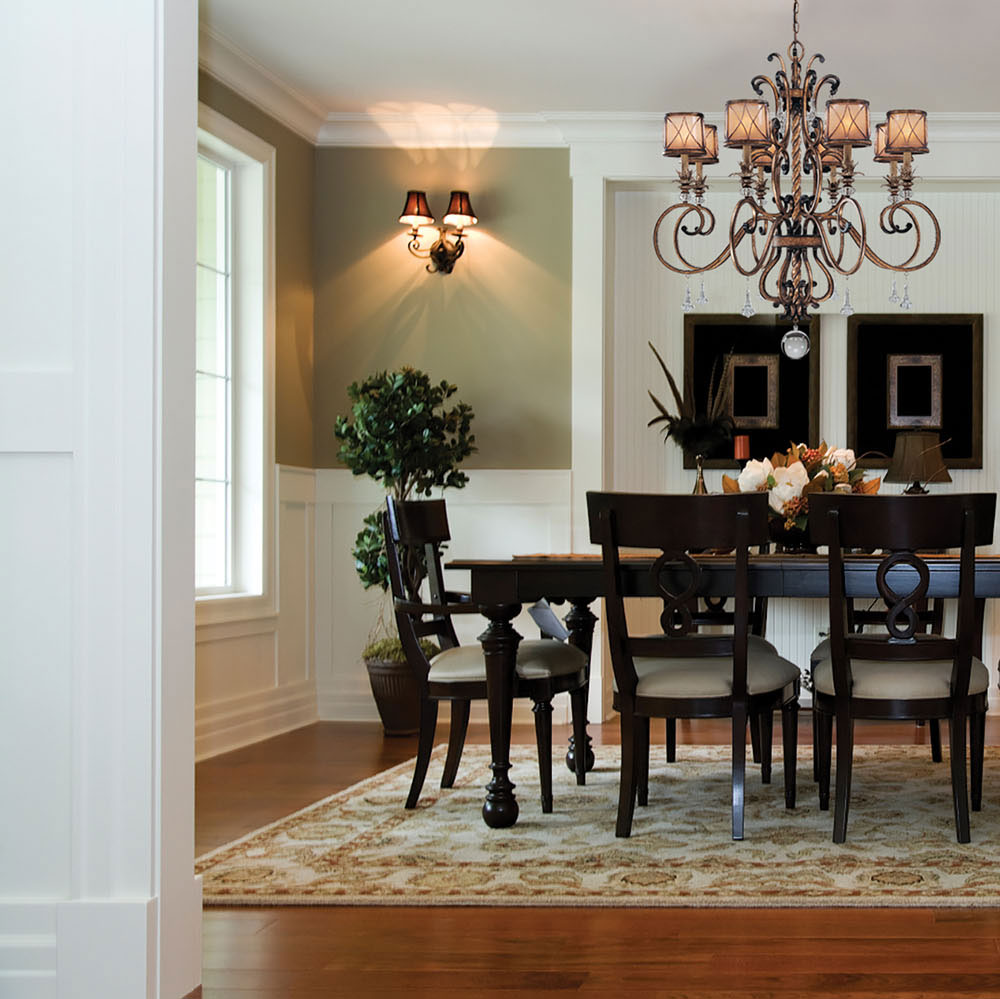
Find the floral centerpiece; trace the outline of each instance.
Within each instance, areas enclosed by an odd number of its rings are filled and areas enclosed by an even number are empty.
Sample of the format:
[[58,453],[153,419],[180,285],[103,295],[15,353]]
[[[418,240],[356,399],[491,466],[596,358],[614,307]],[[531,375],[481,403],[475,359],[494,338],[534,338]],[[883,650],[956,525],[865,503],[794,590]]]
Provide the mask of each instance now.
[[791,535],[804,533],[807,525],[809,495],[815,492],[839,491],[852,493],[873,494],[879,491],[882,478],[864,479],[864,470],[858,469],[853,449],[829,447],[823,441],[817,448],[810,448],[803,444],[791,445],[784,455],[776,453],[769,459],[748,461],[737,479],[722,475],[723,491],[728,493],[767,491],[772,524],[780,524],[783,531]]

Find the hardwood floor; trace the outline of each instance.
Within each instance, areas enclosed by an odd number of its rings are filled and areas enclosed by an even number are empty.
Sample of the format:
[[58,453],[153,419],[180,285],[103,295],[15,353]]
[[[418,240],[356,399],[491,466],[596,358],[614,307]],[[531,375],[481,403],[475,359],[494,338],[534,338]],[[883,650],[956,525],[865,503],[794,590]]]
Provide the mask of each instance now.
[[[883,999],[949,996],[1000,997],[1000,909],[972,910],[914,909],[798,909],[784,910],[416,908],[275,907],[204,910],[203,999],[313,999],[334,997],[503,993],[534,996],[576,993],[613,996],[735,997],[796,996]],[[415,738],[384,738],[377,724],[319,723],[196,765],[196,851],[201,853],[414,755]],[[927,742],[927,730],[908,724],[859,725],[857,742]],[[725,721],[678,724],[678,744],[728,742]],[[617,724],[590,727],[596,745],[617,743]],[[989,718],[987,742],[1000,744],[1000,718]],[[485,726],[470,726],[469,742],[489,742]],[[515,727],[513,742],[532,743],[533,730]],[[569,729],[556,726],[554,745],[565,744]],[[810,738],[807,713],[800,724],[800,742]],[[975,821],[997,823],[984,812]]]

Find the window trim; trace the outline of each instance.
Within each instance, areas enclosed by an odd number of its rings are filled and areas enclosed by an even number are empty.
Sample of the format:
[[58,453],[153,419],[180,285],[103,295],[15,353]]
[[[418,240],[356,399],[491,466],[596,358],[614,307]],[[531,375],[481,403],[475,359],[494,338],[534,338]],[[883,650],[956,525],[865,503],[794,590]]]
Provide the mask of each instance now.
[[[234,556],[234,583],[228,590],[196,593],[196,625],[251,619],[277,613],[275,522],[276,486],[274,441],[275,273],[275,148],[208,106],[198,102],[198,149],[233,165],[235,173],[250,168],[244,178],[233,178],[233,214],[258,213],[262,238],[260,294],[253,297],[261,312],[258,328],[261,342],[250,346],[261,351],[259,378],[255,377],[238,358],[240,345],[245,358],[247,338],[256,334],[233,329],[233,430],[234,470],[234,547],[241,546],[244,553],[240,561]],[[260,448],[240,443],[240,427],[259,420]],[[253,529],[247,528],[246,495],[241,502],[235,498],[247,481],[251,481],[249,500],[252,506]],[[241,309],[234,290],[234,326],[248,307],[246,295]],[[246,198],[247,181],[256,188],[249,203]],[[256,396],[250,412],[246,411],[248,393]],[[258,522],[260,532],[259,557],[256,534]],[[251,574],[256,585],[246,583]],[[240,247],[233,245],[234,259]],[[239,381],[246,383],[241,392]]]

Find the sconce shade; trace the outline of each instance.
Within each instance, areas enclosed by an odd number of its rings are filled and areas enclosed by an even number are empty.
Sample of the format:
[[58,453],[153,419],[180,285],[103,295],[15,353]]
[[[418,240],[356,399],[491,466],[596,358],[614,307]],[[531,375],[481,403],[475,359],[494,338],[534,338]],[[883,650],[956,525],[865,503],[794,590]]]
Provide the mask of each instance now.
[[670,112],[664,116],[664,156],[678,157],[684,154],[697,157],[704,156],[706,152],[704,119],[702,113],[692,112]]
[[468,192],[464,191],[452,191],[448,208],[442,220],[444,224],[460,228],[476,224],[478,220],[472,207]]
[[869,101],[859,99],[837,99],[828,101],[826,105],[827,113],[825,144],[829,146],[870,146],[870,134]]
[[876,132],[874,146],[874,153],[873,157],[876,162],[882,163],[901,162],[903,158],[902,153],[896,155],[886,150],[888,125],[887,123],[880,123],[876,125]]
[[888,112],[887,119],[886,152],[893,154],[922,154],[928,152],[926,111],[911,110],[893,110]]
[[704,136],[705,152],[701,155],[692,155],[690,159],[703,165],[710,165],[718,163],[718,134],[717,127],[709,124],[704,124]]
[[425,192],[410,190],[407,195],[403,210],[398,220],[401,224],[410,225],[414,227],[421,225],[430,225],[434,223],[434,218],[430,211],[426,199]]
[[952,481],[942,456],[938,433],[917,431],[897,433],[892,461],[884,479],[887,482],[899,483],[906,482],[911,484],[904,492],[908,494],[920,494],[928,492],[920,484],[927,482],[948,482]]
[[730,148],[739,148],[746,144],[752,147],[767,147],[770,143],[768,116],[768,105],[766,101],[756,100],[732,100],[726,102],[726,134],[725,145]]

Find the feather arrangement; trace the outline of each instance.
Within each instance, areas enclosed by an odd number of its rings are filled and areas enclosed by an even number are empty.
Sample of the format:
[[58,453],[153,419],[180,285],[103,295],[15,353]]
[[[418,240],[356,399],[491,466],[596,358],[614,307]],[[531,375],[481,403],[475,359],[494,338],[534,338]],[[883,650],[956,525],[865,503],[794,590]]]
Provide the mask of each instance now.
[[732,359],[726,354],[718,380],[718,357],[714,363],[708,385],[704,408],[698,409],[696,405],[692,372],[688,371],[685,382],[685,392],[682,396],[672,375],[654,345],[648,343],[666,377],[676,404],[676,413],[669,412],[665,405],[648,389],[648,393],[659,413],[648,422],[647,427],[661,425],[665,439],[671,439],[688,455],[707,455],[732,438],[733,423],[729,413],[729,403],[731,388],[730,368]]

